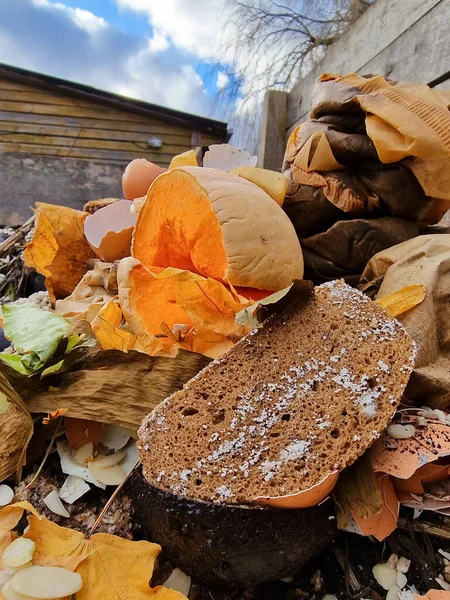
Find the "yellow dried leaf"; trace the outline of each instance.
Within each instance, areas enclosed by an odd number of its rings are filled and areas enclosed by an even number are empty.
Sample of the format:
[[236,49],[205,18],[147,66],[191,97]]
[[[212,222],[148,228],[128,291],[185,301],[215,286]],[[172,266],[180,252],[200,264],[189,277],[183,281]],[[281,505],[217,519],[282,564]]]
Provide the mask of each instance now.
[[[28,530],[24,537],[32,539],[36,545],[33,561],[35,565],[64,567],[80,574],[83,580],[83,588],[77,595],[77,600],[131,600],[146,600],[150,599],[167,600],[187,600],[182,594],[159,587],[152,589],[149,585],[156,559],[161,550],[159,545],[145,541],[132,541],[108,534],[95,534],[87,539],[79,532],[57,525],[51,521],[30,516]],[[0,524],[2,512],[0,510]]]
[[68,410],[68,408],[59,408],[54,411],[48,412],[48,413],[47,417],[44,417],[42,422],[44,425],[48,425],[52,421],[57,419],[65,414]]
[[386,310],[386,311],[390,316],[395,317],[400,315],[420,304],[424,300],[426,293],[426,287],[423,285],[409,285],[393,293],[376,300],[377,304]]
[[133,350],[155,356],[161,353],[163,349],[163,343],[157,337],[150,335],[144,335],[138,336],[120,326],[124,317],[120,306],[116,300],[112,299],[105,304],[91,323],[92,330],[100,343],[103,350],[111,350],[115,349],[123,352],[127,352]]
[[83,276],[87,269],[88,260],[95,256],[88,244],[84,235],[84,221],[88,213],[61,206],[40,203],[36,203],[35,213],[36,217],[35,230],[31,242],[27,245],[24,256],[27,265],[33,267],[46,277],[46,286],[53,303],[58,298],[64,298],[70,295]]

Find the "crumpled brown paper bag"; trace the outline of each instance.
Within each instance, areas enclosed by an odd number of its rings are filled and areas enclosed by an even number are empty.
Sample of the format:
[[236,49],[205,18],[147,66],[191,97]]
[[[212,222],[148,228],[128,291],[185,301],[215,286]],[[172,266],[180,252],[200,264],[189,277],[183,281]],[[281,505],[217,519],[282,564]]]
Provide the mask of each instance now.
[[310,119],[295,129],[288,140],[282,171],[291,180],[283,207],[293,223],[305,252],[305,273],[316,283],[342,276],[350,283],[357,282],[367,260],[377,252],[416,236],[429,225],[437,222],[450,206],[450,115],[447,97],[423,84],[386,81],[382,76],[366,77],[351,75],[323,75],[315,86],[311,98]]
[[450,233],[419,236],[376,254],[368,263],[361,279],[361,288],[369,291],[371,282],[375,289],[379,287],[377,297],[381,297],[397,291],[406,286],[414,284],[423,284],[426,288],[426,296],[422,303],[398,317],[417,344],[417,353],[414,371],[405,394],[408,399],[414,400],[416,404],[444,409],[450,407]]

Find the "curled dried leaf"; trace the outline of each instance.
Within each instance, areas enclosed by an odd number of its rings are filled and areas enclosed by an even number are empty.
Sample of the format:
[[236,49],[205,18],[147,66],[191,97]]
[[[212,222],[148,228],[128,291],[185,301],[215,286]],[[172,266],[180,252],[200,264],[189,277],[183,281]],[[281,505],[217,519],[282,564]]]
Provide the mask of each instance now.
[[27,245],[24,256],[27,265],[33,267],[46,277],[46,286],[53,303],[58,298],[63,298],[70,295],[83,276],[87,269],[88,260],[95,256],[87,242],[84,233],[84,222],[89,213],[76,210],[67,207],[40,203],[36,203],[35,213],[36,217],[35,230],[31,242]]
[[420,304],[424,300],[426,293],[426,287],[423,285],[409,285],[393,293],[376,300],[377,304],[386,310],[390,316],[395,317],[400,315]]
[[55,420],[64,415],[68,410],[68,408],[59,408],[54,411],[48,412],[48,413],[47,417],[44,417],[42,422],[44,425],[48,425],[51,421]]
[[24,502],[9,506],[0,511],[0,547],[3,547],[3,540],[9,543],[14,536],[14,530],[25,510],[32,513],[28,518],[29,527],[23,538],[32,540],[35,545],[33,565],[60,567],[76,572],[82,577],[83,587],[77,594],[77,600],[102,600],[106,598],[113,600],[129,600],[131,591],[134,600],[147,600],[160,598],[160,600],[187,600],[183,594],[166,588],[150,588],[149,584],[156,559],[161,550],[159,545],[145,541],[131,541],[109,534],[94,534],[87,540],[82,533],[56,524],[46,519],[40,519],[38,514],[29,503]]

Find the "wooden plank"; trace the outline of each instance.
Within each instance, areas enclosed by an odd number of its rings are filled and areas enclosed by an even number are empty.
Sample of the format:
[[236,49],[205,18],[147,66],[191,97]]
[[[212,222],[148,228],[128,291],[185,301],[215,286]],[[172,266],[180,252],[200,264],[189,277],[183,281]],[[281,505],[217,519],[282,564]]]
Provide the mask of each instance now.
[[1,78],[0,79],[0,89],[15,90],[31,90],[36,89],[31,86],[17,82],[12,80]]
[[[395,80],[409,80],[427,83],[437,78],[450,69],[450,43],[449,39],[450,21],[450,0],[441,0],[441,2],[432,9],[380,53],[372,58],[364,67],[365,72],[379,72]],[[445,87],[450,88],[450,82],[447,82]]]
[[36,123],[40,124],[73,127],[85,127],[93,129],[97,129],[117,131],[132,131],[146,133],[150,135],[171,134],[190,134],[190,130],[156,121],[149,118],[142,122],[134,120],[133,115],[128,114],[128,120],[120,121],[90,117],[73,117],[65,115],[53,115],[17,112],[2,110],[0,106],[0,122],[7,121],[22,123]]
[[100,105],[98,107],[90,108],[82,106],[63,106],[52,104],[36,104],[29,102],[0,101],[0,110],[16,112],[29,113],[48,115],[55,115],[79,117],[92,117],[98,119],[111,119],[121,121],[147,122],[147,117],[143,116],[107,108]]
[[[392,2],[392,0],[377,0],[339,40],[329,47],[322,61],[307,75],[296,84],[289,95],[288,104],[288,131],[292,130],[294,126],[306,118],[309,111],[309,100],[312,89],[318,77],[324,72],[333,73],[340,73],[359,72],[363,74],[369,73],[368,66],[371,60],[392,44],[430,11],[437,10],[441,17],[446,14],[448,10],[449,0],[411,0],[400,2]],[[419,55],[418,60],[424,61],[420,70],[432,67],[431,61]],[[425,36],[434,42],[434,29],[429,29]],[[448,43],[442,42],[442,52],[446,53],[448,62]],[[417,37],[415,42],[419,47],[423,40]],[[423,81],[430,80],[426,77]]]
[[8,153],[35,154],[45,156],[79,158],[95,160],[103,160],[107,162],[128,162],[133,159],[141,157],[156,163],[162,166],[168,166],[173,155],[164,153],[158,154],[151,152],[138,151],[134,152],[124,151],[116,151],[100,149],[94,149],[70,147],[54,146],[35,144],[0,142],[0,152]]
[[99,104],[89,101],[59,94],[40,91],[36,88],[32,88],[21,90],[16,90],[4,89],[0,84],[0,100],[8,101],[27,102],[32,102],[38,104],[55,104],[65,106],[82,106],[90,108],[98,108]]
[[156,156],[163,154],[172,156],[190,149],[190,146],[184,145],[173,145],[163,144],[161,150],[149,149],[146,143],[111,140],[102,140],[91,138],[84,139],[76,136],[71,138],[59,136],[12,133],[2,133],[0,130],[0,142],[4,142],[22,144],[35,144],[45,146],[55,146],[85,148],[96,148],[115,151],[144,152],[150,152]]
[[[7,133],[12,142],[17,139],[13,134],[28,134],[46,136],[107,140],[127,141],[145,144],[152,134],[148,133],[94,129],[73,127],[69,127],[24,123],[19,123],[0,120],[0,136]],[[191,148],[189,132],[183,135],[177,135],[169,133],[165,133],[160,136],[164,145],[177,146],[185,148]]]
[[261,131],[258,154],[258,166],[264,168],[279,171],[281,166],[285,148],[285,133],[287,121],[287,92],[270,90],[265,93],[263,110]]

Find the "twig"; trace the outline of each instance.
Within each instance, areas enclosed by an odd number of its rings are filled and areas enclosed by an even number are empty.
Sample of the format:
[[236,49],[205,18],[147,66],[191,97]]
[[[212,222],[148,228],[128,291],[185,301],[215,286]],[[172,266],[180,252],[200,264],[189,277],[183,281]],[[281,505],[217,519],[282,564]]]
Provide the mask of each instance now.
[[338,561],[343,569],[346,581],[354,593],[361,591],[361,586],[347,558],[344,554],[341,548],[335,548],[334,552]]
[[7,253],[10,249],[12,247],[30,230],[33,224],[35,219],[34,214],[20,227],[16,230],[5,240],[0,244],[0,257]]
[[398,527],[405,529],[409,529],[411,528],[415,531],[428,534],[437,537],[450,540],[450,527],[443,527],[436,525],[432,523],[421,521],[416,520],[411,522],[401,517],[398,521]]
[[103,518],[109,509],[112,503],[138,465],[140,461],[136,461],[136,462],[124,479],[120,484],[115,490],[103,508],[94,524],[88,534],[87,536],[88,540],[93,534],[101,522]]
[[40,474],[49,456],[56,438],[59,432],[62,423],[62,419],[59,419],[57,427],[56,427],[48,447],[43,459],[39,467],[34,476],[30,482],[25,488],[25,490],[33,486]]

